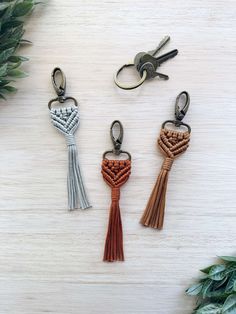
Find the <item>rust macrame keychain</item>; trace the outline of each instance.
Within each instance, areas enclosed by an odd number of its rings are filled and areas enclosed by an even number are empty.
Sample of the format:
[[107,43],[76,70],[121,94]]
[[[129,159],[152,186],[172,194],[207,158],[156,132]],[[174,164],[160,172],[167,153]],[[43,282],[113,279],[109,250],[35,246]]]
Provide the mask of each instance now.
[[[190,101],[189,95],[186,91],[182,91],[177,97],[175,105],[175,116],[176,120],[168,120],[163,123],[162,127],[158,141],[158,145],[161,151],[165,157],[161,170],[146,207],[140,222],[142,225],[158,229],[162,229],[163,225],[164,219],[165,202],[168,178],[168,175],[174,160],[178,156],[186,151],[189,145],[191,129],[190,126],[182,122],[182,120],[186,114],[189,107]],[[184,126],[187,130],[183,132],[165,128],[167,124],[173,124],[177,127]],[[179,105],[182,98],[186,99],[184,105],[181,109]]]
[[[105,245],[104,254],[103,260],[108,262],[119,261],[124,261],[123,242],[123,237],[122,224],[119,204],[120,194],[120,188],[128,179],[130,175],[131,171],[131,156],[128,152],[121,150],[121,147],[123,139],[123,127],[120,121],[116,120],[111,124],[110,133],[111,137],[114,147],[114,149],[110,151],[106,151],[103,155],[102,168],[102,174],[105,181],[112,189],[111,194],[111,204],[109,216],[109,220],[107,233]],[[128,160],[110,160],[106,158],[106,154],[112,153],[116,155],[125,154],[128,156]],[[119,128],[119,135],[116,139],[114,135],[114,130],[115,126]]]

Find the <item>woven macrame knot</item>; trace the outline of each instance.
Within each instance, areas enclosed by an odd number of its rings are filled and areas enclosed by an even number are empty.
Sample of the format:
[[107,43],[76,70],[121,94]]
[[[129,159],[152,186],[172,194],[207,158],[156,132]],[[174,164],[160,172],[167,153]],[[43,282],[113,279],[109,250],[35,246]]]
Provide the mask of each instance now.
[[171,168],[173,163],[174,159],[168,157],[166,158],[165,159],[163,163],[162,168],[162,169],[168,171],[170,171]]
[[111,198],[113,202],[118,202],[120,198],[120,189],[118,188],[112,188]]
[[66,137],[66,142],[67,146],[69,146],[76,145],[75,138],[73,134],[67,134]]

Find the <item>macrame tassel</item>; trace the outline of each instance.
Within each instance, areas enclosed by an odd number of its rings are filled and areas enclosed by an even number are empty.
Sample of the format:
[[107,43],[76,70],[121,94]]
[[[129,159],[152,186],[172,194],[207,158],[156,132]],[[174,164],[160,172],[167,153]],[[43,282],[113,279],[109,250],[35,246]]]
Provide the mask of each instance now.
[[173,159],[167,157],[164,161],[159,175],[156,182],[143,215],[141,219],[141,225],[142,223],[145,227],[146,226],[158,229],[162,229],[163,225],[164,218],[165,202],[166,194],[168,179],[168,174],[171,168],[173,161]]
[[161,132],[160,137],[158,140],[158,144],[162,152],[166,156],[164,161],[159,175],[148,202],[146,208],[140,221],[141,224],[145,226],[150,227],[157,229],[162,229],[164,221],[165,205],[167,186],[169,172],[172,166],[174,159],[181,154],[186,151],[188,147],[190,136],[189,132],[179,132],[172,130],[162,129]]
[[68,149],[68,175],[67,179],[68,185],[68,206],[70,210],[71,210],[75,209],[79,207],[82,209],[86,209],[90,207],[85,191],[85,190],[82,179],[79,165],[78,160],[78,155],[74,135],[67,135],[66,138]]
[[65,135],[66,141],[68,148],[68,174],[67,178],[68,200],[68,206],[70,210],[76,209],[80,207],[82,209],[86,209],[90,207],[84,187],[79,165],[77,149],[74,134],[77,128],[79,123],[78,110],[76,107],[69,107],[67,108],[51,109],[51,117],[53,124],[59,131]]
[[108,227],[106,239],[105,244],[104,255],[103,260],[108,262],[119,261],[124,261],[123,242],[123,236],[121,216],[119,204],[120,194],[120,188],[128,179],[131,172],[131,160],[117,160],[113,161],[104,159],[102,165],[102,170],[103,178],[112,189],[111,198],[112,201],[110,209]]
[[105,245],[104,254],[103,260],[106,261],[112,262],[113,261],[124,261],[123,242],[123,234],[121,217],[119,203],[120,193],[120,189],[118,188],[113,188],[112,191],[112,201],[110,209],[108,228]]

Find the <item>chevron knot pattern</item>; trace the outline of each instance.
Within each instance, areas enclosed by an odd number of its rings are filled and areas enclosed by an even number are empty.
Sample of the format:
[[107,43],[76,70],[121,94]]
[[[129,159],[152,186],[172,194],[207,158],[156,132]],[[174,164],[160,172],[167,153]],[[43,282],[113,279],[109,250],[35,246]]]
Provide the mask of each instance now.
[[64,108],[53,108],[50,110],[51,116],[51,120],[55,128],[56,128],[61,132],[66,135],[67,134],[74,134],[79,124],[78,108],[76,107],[68,107]]
[[170,158],[173,159],[182,153],[186,151],[189,145],[190,137],[190,136],[189,132],[182,132],[166,129],[161,129],[160,136],[158,140],[158,144],[161,150],[165,156]]
[[110,160],[104,159],[102,163],[102,174],[104,179],[110,187],[119,187],[123,185],[128,179],[130,175],[131,171],[131,161],[129,160]]
[[158,140],[158,145],[165,157],[162,167],[149,199],[145,210],[140,221],[141,224],[147,227],[153,227],[151,228],[161,229],[163,228],[165,208],[166,198],[167,185],[168,181],[168,175],[173,163],[174,159],[181,154],[186,151],[189,145],[190,138],[190,134],[188,131],[182,132],[166,129],[161,129],[160,136]]
[[65,108],[53,108],[50,110],[51,118],[52,123],[56,129],[60,131],[65,137],[68,148],[68,174],[67,178],[68,198],[68,206],[70,210],[75,209],[79,207],[85,209],[90,207],[85,190],[82,179],[82,177],[78,161],[77,150],[74,134],[79,124],[78,107],[67,107]]

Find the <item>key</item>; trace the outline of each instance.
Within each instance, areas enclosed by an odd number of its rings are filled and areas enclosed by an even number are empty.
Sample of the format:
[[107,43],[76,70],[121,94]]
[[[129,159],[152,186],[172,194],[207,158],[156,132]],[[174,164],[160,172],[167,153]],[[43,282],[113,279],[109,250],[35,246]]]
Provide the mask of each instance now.
[[156,58],[155,58],[158,65],[159,66],[163,63],[170,59],[175,57],[178,53],[178,51],[179,50],[175,49],[171,51]]
[[156,49],[149,51],[147,53],[153,56],[154,56],[168,43],[170,39],[170,36],[165,36],[160,42],[157,47]]
[[[128,63],[123,65],[116,73],[115,78],[115,82],[118,87],[128,90],[136,88],[144,83],[147,79],[151,79],[157,76],[165,80],[169,80],[169,77],[163,73],[157,72],[157,68],[161,66],[161,64],[174,57],[178,54],[178,50],[176,49],[173,50],[160,56],[156,56],[161,50],[170,40],[170,36],[165,36],[160,42],[156,48],[147,52],[141,52],[137,53],[132,63]],[[123,84],[118,81],[118,76],[123,69],[129,67],[134,67],[135,67],[139,74],[141,78],[136,84],[130,85]]]
[[171,37],[168,36],[164,37],[155,50],[150,51],[146,53],[143,52],[136,55],[134,63],[141,76],[144,70],[146,70],[147,74],[147,78],[153,78],[157,76],[158,76],[163,79],[168,80],[169,78],[168,76],[159,72],[156,72],[157,68],[163,63],[170,59],[175,57],[178,53],[178,51],[179,50],[175,49],[158,57],[154,57],[167,43],[170,39],[170,38]]

